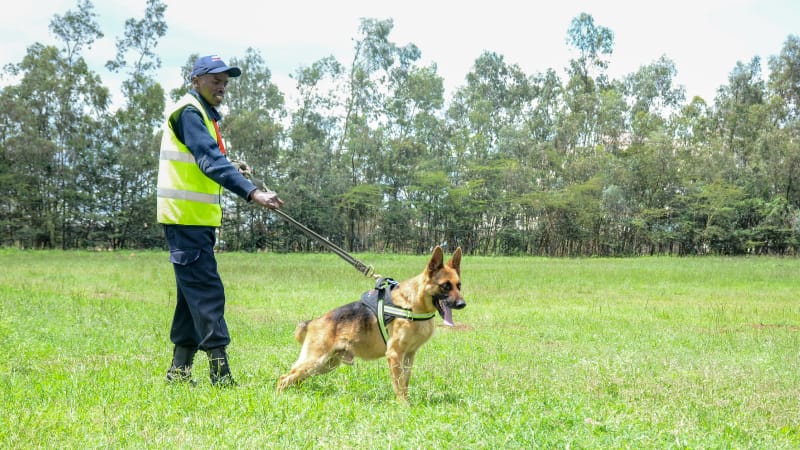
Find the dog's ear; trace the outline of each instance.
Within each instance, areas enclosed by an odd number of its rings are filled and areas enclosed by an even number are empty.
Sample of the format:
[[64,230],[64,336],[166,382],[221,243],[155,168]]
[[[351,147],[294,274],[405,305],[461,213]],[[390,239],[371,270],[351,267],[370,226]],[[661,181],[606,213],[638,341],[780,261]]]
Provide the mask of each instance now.
[[439,270],[444,266],[444,261],[443,252],[440,246],[434,247],[434,249],[430,260],[428,264],[428,272],[431,273],[435,272]]
[[454,269],[460,277],[460,265],[462,253],[461,247],[458,247],[453,254],[449,262],[448,261],[448,266]]

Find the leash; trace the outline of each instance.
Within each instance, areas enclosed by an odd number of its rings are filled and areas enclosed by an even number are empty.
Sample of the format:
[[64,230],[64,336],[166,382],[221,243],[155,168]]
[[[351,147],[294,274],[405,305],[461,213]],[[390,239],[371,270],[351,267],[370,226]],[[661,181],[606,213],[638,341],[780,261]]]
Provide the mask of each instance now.
[[349,254],[339,247],[299,222],[280,209],[271,209],[270,211],[276,214],[299,229],[306,235],[315,239],[350,264],[365,276],[375,279],[380,279],[381,275],[375,273],[374,268],[366,265]]
[[[269,209],[274,213],[293,225],[305,234],[310,237],[317,240],[327,248],[350,264],[357,270],[365,276],[378,280],[383,276],[376,274],[372,266],[368,266],[356,259],[339,247],[320,235],[299,222],[280,209]],[[249,179],[260,189],[265,190],[270,190],[263,181],[253,178],[250,170],[246,163],[239,161],[231,161],[232,165],[236,166],[244,176]],[[248,168],[243,171],[243,167]]]

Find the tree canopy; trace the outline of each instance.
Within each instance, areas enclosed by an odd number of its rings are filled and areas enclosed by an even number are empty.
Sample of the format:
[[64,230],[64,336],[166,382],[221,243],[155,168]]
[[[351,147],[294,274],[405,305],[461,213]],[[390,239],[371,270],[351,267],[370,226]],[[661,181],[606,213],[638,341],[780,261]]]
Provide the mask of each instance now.
[[[298,92],[292,106],[273,81],[267,59],[253,47],[228,61],[243,68],[243,75],[230,83],[222,130],[233,158],[245,160],[286,201],[285,212],[329,239],[351,251],[427,252],[434,245],[462,246],[468,253],[567,256],[669,254],[797,254],[800,232],[800,38],[791,35],[769,60],[764,75],[760,58],[737,62],[714,99],[686,98],[683,87],[675,84],[676,64],[666,55],[617,80],[607,73],[615,33],[584,12],[565,25],[565,44],[577,52],[559,77],[557,69],[529,74],[500,54],[488,52],[477,55],[464,83],[447,99],[436,64],[421,65],[422,50],[412,43],[402,46],[392,41],[393,19],[362,18],[349,62],[327,57],[298,68],[292,76]],[[161,64],[157,45],[168,29],[162,0],[148,0],[143,17],[128,19],[106,70],[127,76],[121,87],[125,103],[113,111],[101,75],[90,70],[83,56],[102,35],[90,0],[79,0],[74,10],[53,16],[50,27],[60,46],[32,43],[22,61],[5,64],[3,72],[15,81],[0,90],[0,184],[5,195],[0,201],[0,245],[25,248],[102,249],[163,248],[161,229],[155,221],[155,189],[163,111],[168,100],[185,92],[188,86],[162,86],[154,74]],[[316,251],[322,247],[268,212],[228,196],[219,244],[231,250]],[[197,55],[187,55],[185,75]]]

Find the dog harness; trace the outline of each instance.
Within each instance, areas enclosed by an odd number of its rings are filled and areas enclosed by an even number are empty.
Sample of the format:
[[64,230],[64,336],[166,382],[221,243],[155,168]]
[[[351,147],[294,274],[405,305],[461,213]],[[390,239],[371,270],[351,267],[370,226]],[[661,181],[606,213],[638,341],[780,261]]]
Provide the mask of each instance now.
[[376,317],[381,334],[385,343],[387,342],[389,337],[386,325],[390,323],[396,316],[408,320],[429,320],[435,317],[436,312],[424,313],[414,313],[409,309],[398,307],[391,302],[391,292],[399,283],[391,278],[385,277],[378,280],[374,289],[368,291],[362,295],[360,301],[371,310]]

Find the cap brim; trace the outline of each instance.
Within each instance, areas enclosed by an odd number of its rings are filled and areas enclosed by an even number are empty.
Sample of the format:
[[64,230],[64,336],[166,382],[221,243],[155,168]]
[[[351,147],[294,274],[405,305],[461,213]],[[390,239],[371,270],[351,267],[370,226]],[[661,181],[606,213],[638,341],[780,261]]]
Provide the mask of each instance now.
[[212,74],[221,73],[227,73],[231,77],[239,77],[241,74],[241,70],[237,67],[220,67],[222,68],[213,69],[207,72],[208,73]]

